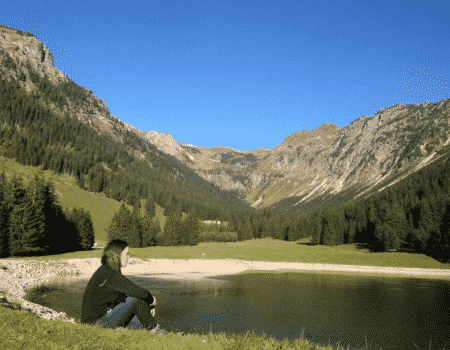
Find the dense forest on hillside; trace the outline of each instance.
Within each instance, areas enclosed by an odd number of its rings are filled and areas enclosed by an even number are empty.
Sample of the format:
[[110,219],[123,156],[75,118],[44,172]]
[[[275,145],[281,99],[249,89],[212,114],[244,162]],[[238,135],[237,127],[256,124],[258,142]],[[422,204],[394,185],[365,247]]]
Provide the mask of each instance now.
[[[174,161],[168,161],[169,156],[163,160],[158,150],[151,144],[147,144],[138,136],[126,130],[123,136],[123,144],[102,133],[94,127],[66,114],[61,118],[53,113],[47,102],[43,102],[38,93],[28,94],[15,82],[0,79],[0,109],[2,124],[0,128],[0,148],[4,157],[16,159],[21,164],[35,166],[42,165],[44,169],[49,169],[58,174],[70,174],[77,180],[81,188],[98,193],[103,192],[106,196],[132,205],[141,198],[146,198],[152,195],[157,203],[165,208],[180,205],[183,212],[188,212],[191,206],[195,206],[200,218],[205,220],[214,219],[225,221],[233,211],[237,216],[249,212],[251,208],[236,198],[236,194],[221,190],[216,186],[198,177],[198,181],[185,181],[177,174],[171,173],[169,167],[177,167]],[[53,101],[62,104],[66,100],[56,87],[44,79],[38,82],[41,90],[45,92],[45,96],[54,96]],[[145,160],[132,155],[136,149],[145,155]]]
[[440,152],[445,154],[436,163],[422,169],[383,191],[372,195],[368,198],[351,201],[340,208],[322,208],[313,215],[307,216],[292,220],[282,225],[282,231],[285,240],[294,241],[300,238],[312,236],[311,245],[323,244],[328,246],[357,243],[364,243],[373,251],[407,251],[425,254],[441,262],[450,262],[450,164],[447,150]]
[[[448,261],[450,255],[449,222],[450,208],[448,147],[441,152],[442,158],[383,191],[364,199],[350,201],[340,208],[323,207],[308,215],[277,212],[269,208],[257,210],[242,202],[233,191],[224,191],[200,178],[189,178],[177,161],[123,127],[123,123],[112,117],[105,106],[92,97],[92,91],[81,88],[72,81],[56,85],[45,75],[43,79],[31,65],[17,62],[7,53],[0,52],[2,56],[0,78],[0,154],[23,164],[50,170],[57,174],[71,174],[83,190],[104,194],[108,197],[135,206],[143,198],[164,208],[164,215],[177,219],[169,225],[173,232],[179,230],[179,216],[181,212],[197,215],[199,219],[228,221],[240,240],[270,236],[289,241],[312,237],[312,244],[335,245],[357,243],[365,243],[374,251],[407,249],[428,255],[443,262]],[[55,246],[56,239],[49,223],[45,230],[37,224],[30,224],[34,234],[24,229],[24,219],[27,205],[23,198],[30,198],[19,184],[21,180],[14,180],[12,185],[4,184],[4,198],[9,198],[2,210],[10,216],[8,235],[3,222],[1,228],[1,237],[20,242],[19,231],[40,238],[35,240],[41,248]],[[92,241],[89,231],[89,213],[65,214],[53,205],[52,190],[43,186],[41,202],[32,209],[53,215],[60,225],[64,225],[65,220],[74,227],[80,227],[75,216],[85,223],[83,239],[72,227],[73,236],[79,240],[70,247],[86,248]],[[80,121],[70,107],[82,110],[93,117],[99,109],[106,112],[115,138],[90,120]],[[195,234],[190,238],[169,238],[167,244],[195,244]],[[21,83],[30,79],[36,88],[28,94]],[[65,113],[62,117],[56,114],[53,106]],[[17,76],[16,80],[9,78],[7,72]],[[152,242],[152,232],[145,240]],[[20,250],[14,242],[13,249]],[[44,238],[44,230],[50,232]],[[130,236],[130,242],[136,239]]]

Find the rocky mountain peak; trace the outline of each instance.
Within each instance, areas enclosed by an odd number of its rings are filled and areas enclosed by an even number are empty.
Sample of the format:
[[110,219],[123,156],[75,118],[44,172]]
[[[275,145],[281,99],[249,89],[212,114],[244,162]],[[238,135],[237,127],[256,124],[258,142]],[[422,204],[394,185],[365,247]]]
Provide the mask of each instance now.
[[2,56],[6,66],[11,69],[4,71],[9,78],[16,79],[21,82],[26,86],[27,91],[32,91],[32,85],[27,80],[28,76],[28,72],[25,68],[27,64],[33,66],[41,77],[48,76],[49,80],[56,83],[66,79],[65,75],[54,67],[53,56],[48,47],[39,40],[34,34],[13,29],[4,25],[0,25],[0,47]]

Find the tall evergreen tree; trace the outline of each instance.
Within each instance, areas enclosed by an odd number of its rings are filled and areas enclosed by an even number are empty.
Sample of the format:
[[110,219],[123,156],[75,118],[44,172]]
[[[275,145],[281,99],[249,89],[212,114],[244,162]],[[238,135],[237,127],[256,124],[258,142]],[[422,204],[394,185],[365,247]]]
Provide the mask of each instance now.
[[336,236],[336,240],[335,244],[340,245],[344,244],[344,238],[345,224],[346,226],[345,219],[345,215],[343,210],[335,210],[336,218],[335,224]]
[[178,216],[176,212],[173,212],[170,216],[166,218],[166,221],[164,225],[163,232],[163,245],[168,246],[173,246],[177,245],[178,239],[178,220],[177,216]]
[[48,181],[41,189],[39,192],[39,196],[36,197],[41,204],[39,206],[39,210],[42,210],[43,216],[41,217],[45,217],[45,235],[40,246],[42,247],[46,247],[46,254],[56,254],[57,252],[61,252],[61,248],[65,243],[65,235],[70,223],[58,201],[55,191],[54,182]]
[[67,207],[63,209],[64,214],[68,220],[67,227],[64,231],[64,241],[61,247],[61,252],[73,252],[81,250],[80,236],[78,230],[78,222],[81,215],[78,209],[74,207],[70,210]]
[[244,223],[243,227],[242,240],[250,240],[252,237],[252,225],[250,221],[248,219],[246,223]]
[[183,245],[188,241],[188,237],[185,236],[185,233],[183,229],[183,223],[181,207],[182,206],[178,205],[174,213],[175,231],[174,238],[175,236],[175,245],[179,246]]
[[9,239],[8,228],[9,214],[7,204],[5,200],[5,193],[6,189],[7,181],[6,177],[3,171],[0,174],[0,258],[3,258],[9,256]]
[[200,225],[198,215],[195,206],[192,206],[189,211],[183,222],[183,230],[185,234],[186,240],[183,245],[195,245],[199,243]]
[[153,196],[151,192],[150,192],[147,198],[145,206],[145,211],[152,219],[156,214],[155,201]]
[[176,202],[175,198],[171,195],[169,195],[167,199],[166,204],[164,208],[163,215],[167,217],[169,217],[175,210],[176,206]]
[[129,239],[128,243],[130,247],[136,248],[138,247],[142,247],[143,236],[141,219],[139,214],[140,212],[139,203],[135,202],[132,213],[131,212],[131,217],[130,219],[131,225],[129,229]]
[[283,240],[285,241],[289,241],[290,239],[290,227],[288,224],[284,229],[284,235]]
[[420,229],[415,231],[416,237],[415,235],[414,246],[424,252],[427,248],[428,242],[432,234],[435,230],[435,225],[433,216],[427,198],[423,198],[418,205],[419,215],[419,220],[418,224]]
[[45,196],[45,185],[42,171],[40,171],[28,185],[26,188],[26,198],[22,221],[23,232],[22,243],[23,254],[34,255],[37,253],[47,251],[50,247],[50,245],[46,245],[48,241],[47,236],[46,217],[44,212]]
[[129,238],[128,233],[130,229],[131,225],[131,215],[129,211],[125,205],[123,201],[117,213],[115,213],[107,229],[108,242],[114,239],[120,239],[126,241],[128,244]]
[[429,237],[427,233],[420,224],[419,227],[414,230],[413,233],[412,241],[413,245],[413,249],[418,253],[424,253],[426,250],[428,239]]
[[321,240],[322,226],[322,220],[321,216],[317,213],[313,216],[311,223],[312,229],[312,236],[311,243],[312,245],[316,245],[320,244]]
[[377,247],[379,243],[375,236],[375,228],[379,221],[377,212],[376,205],[378,202],[379,198],[375,197],[370,203],[368,209],[368,216],[367,221],[365,242],[370,244],[373,248]]
[[27,203],[26,192],[23,183],[23,179],[16,174],[14,174],[11,180],[7,185],[5,190],[9,211],[8,235],[9,247],[9,252],[10,256],[18,256],[26,254],[23,249],[23,232],[24,234],[23,219],[24,213],[26,209],[26,201]]
[[154,216],[152,220],[153,224],[153,228],[155,237],[155,245],[158,244],[158,237],[160,237],[162,231],[160,222],[157,216]]
[[262,223],[260,223],[258,224],[257,237],[261,239],[262,239],[264,235],[264,231],[263,228]]
[[407,222],[403,209],[397,201],[394,198],[391,205],[385,200],[383,200],[380,207],[380,215],[381,213],[380,224],[376,229],[376,236],[382,249],[386,250],[387,249],[398,250],[402,246],[405,241],[407,233],[405,229]]
[[336,239],[335,235],[333,218],[330,210],[327,210],[323,212],[322,221],[322,230],[321,239],[322,239],[320,243],[327,246],[331,246],[335,245],[335,241]]
[[78,235],[78,249],[83,251],[87,251],[91,249],[95,242],[95,236],[93,226],[92,218],[90,213],[82,208],[79,210],[73,207],[72,219],[76,226],[77,231]]
[[439,261],[446,263],[450,263],[450,200],[445,205],[445,210],[444,215],[442,221],[441,232],[438,253],[438,257]]
[[142,231],[143,239],[142,246],[144,247],[155,246],[156,244],[156,232],[153,218],[149,213],[145,213],[142,222]]

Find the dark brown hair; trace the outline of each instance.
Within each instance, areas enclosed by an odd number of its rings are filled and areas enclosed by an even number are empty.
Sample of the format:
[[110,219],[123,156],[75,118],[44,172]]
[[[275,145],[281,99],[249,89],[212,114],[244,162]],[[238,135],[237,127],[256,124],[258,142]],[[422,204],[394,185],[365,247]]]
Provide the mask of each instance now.
[[121,255],[124,249],[128,246],[127,242],[117,239],[113,239],[115,240],[110,241],[104,249],[103,255],[101,259],[102,266],[103,265],[109,266],[112,270],[121,274],[121,270],[122,264],[121,259]]

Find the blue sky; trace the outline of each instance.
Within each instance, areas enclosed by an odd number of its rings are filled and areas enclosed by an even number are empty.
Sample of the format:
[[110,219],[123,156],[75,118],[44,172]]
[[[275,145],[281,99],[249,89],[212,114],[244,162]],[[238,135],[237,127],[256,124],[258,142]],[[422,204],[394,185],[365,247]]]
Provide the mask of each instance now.
[[448,82],[450,75],[450,4],[448,0],[409,1],[287,0],[231,0],[83,1],[46,0],[37,2],[1,0],[0,23],[34,33],[53,53],[55,66],[78,84],[89,89],[106,103],[111,114],[143,131],[154,130],[171,134],[177,141],[205,147],[226,146],[241,150],[260,148],[272,149],[292,133],[328,123],[343,127],[362,115],[370,116],[380,109],[399,103],[436,102],[450,97]]

